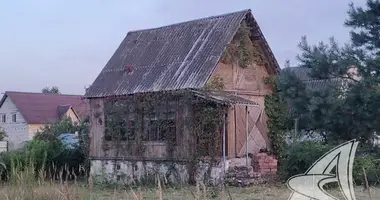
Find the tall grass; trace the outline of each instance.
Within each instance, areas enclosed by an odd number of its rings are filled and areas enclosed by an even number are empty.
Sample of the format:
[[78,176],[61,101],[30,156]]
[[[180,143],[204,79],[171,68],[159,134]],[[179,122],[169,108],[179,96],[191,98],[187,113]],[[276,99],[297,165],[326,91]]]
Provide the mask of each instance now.
[[[145,190],[143,193],[140,187],[135,189],[123,187],[118,188],[114,188],[114,192],[110,196],[109,188],[99,185],[93,186],[91,174],[86,181],[78,181],[78,176],[74,173],[79,170],[69,169],[67,166],[60,169],[54,167],[48,167],[44,164],[46,159],[46,153],[42,159],[42,162],[36,163],[36,155],[32,152],[28,152],[21,156],[18,153],[11,153],[7,154],[10,164],[0,163],[2,171],[5,176],[0,193],[0,199],[13,200],[72,200],[81,199],[85,200],[96,199],[108,199],[112,200],[121,199],[131,199],[140,200],[144,198],[149,199],[155,199],[162,200],[164,195],[166,185],[164,185],[157,175],[156,180],[156,187],[153,191]],[[211,196],[205,186],[197,183],[196,192],[189,191],[187,195],[191,196],[195,199],[207,199]],[[226,199],[224,194],[220,193],[222,199]]]
[[[35,163],[35,156],[31,151],[24,156],[17,156],[17,154],[10,155],[10,164],[0,163],[1,168],[6,175],[5,179],[0,190],[0,199],[11,200],[108,200],[130,200],[155,199],[159,200],[166,199],[196,200],[215,199],[225,200],[240,199],[258,199],[274,200],[287,199],[289,192],[287,188],[283,187],[275,187],[267,185],[248,188],[228,188],[223,185],[219,187],[207,187],[202,183],[198,183],[194,186],[177,188],[165,185],[165,181],[161,181],[157,175],[156,179],[155,188],[140,187],[134,188],[122,186],[111,189],[105,185],[93,185],[91,175],[84,181],[79,181],[78,175],[74,173],[79,170],[70,169],[66,166],[59,169],[55,166],[49,167]],[[380,190],[374,189],[371,191],[374,200],[380,198]],[[356,191],[360,199],[368,199],[366,194],[361,191]],[[233,190],[232,193],[228,190]]]

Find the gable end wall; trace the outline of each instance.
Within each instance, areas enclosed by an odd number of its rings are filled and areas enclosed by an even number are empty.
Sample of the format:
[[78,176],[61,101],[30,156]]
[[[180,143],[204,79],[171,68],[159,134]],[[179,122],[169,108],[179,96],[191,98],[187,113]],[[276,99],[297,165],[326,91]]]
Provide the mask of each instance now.
[[[264,100],[266,94],[270,94],[272,91],[271,87],[265,84],[265,78],[270,76],[265,66],[257,63],[251,63],[248,67],[244,68],[240,67],[237,63],[227,64],[220,62],[217,65],[213,73],[210,77],[206,85],[215,80],[221,78],[224,86],[224,90],[236,92],[236,95],[249,99],[258,103],[260,107],[258,108],[249,108],[249,132],[253,136],[249,138],[253,141],[248,143],[250,153],[258,152],[262,148],[270,148],[270,142],[268,138],[267,117],[264,110],[265,107]],[[246,139],[245,114],[245,106],[234,106],[229,109],[228,118],[228,145],[227,143],[229,157],[240,156],[244,153]],[[254,124],[256,119],[259,121],[259,124]],[[262,52],[262,49],[258,49],[259,52]]]
[[[8,136],[9,146],[10,149],[12,149],[20,147],[22,143],[28,140],[29,140],[28,129],[28,125],[24,118],[13,102],[8,96],[0,108],[0,117],[4,114],[6,115],[6,121],[7,122],[3,123],[0,118],[0,127],[3,128]],[[12,115],[16,113],[16,122],[12,122]]]

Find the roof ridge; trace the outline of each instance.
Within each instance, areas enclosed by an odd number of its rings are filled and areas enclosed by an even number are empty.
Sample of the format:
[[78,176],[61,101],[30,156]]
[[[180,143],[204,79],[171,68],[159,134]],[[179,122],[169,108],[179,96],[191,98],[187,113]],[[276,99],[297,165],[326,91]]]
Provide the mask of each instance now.
[[82,96],[84,95],[74,94],[60,94],[50,93],[34,92],[29,92],[13,91],[5,91],[4,94],[11,93],[27,94],[37,94],[46,95],[65,96]]
[[248,13],[251,12],[251,9],[243,9],[245,10],[241,10],[227,13],[215,15],[207,16],[209,17],[204,17],[196,19],[189,20],[180,22],[173,23],[168,25],[158,26],[160,27],[150,28],[140,29],[128,31],[127,35],[130,33],[134,33],[143,31],[154,30],[158,30],[163,28],[167,28],[173,26],[175,26],[181,24],[190,23],[196,21],[208,20],[213,19],[224,17],[235,14],[240,13],[244,13],[244,12]]
[[72,106],[71,107],[73,106],[70,104],[61,104],[57,105],[58,107],[61,106],[61,107],[64,106],[70,106],[68,107]]

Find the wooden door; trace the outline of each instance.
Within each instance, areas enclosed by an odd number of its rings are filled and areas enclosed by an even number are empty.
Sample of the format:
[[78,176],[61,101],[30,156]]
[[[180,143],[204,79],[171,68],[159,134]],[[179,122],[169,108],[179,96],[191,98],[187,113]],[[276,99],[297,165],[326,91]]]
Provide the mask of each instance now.
[[236,149],[239,157],[245,156],[246,152],[246,147],[248,144],[248,153],[256,154],[261,148],[267,148],[267,140],[266,133],[262,132],[264,131],[262,122],[261,118],[263,113],[263,108],[259,107],[248,107],[248,142],[247,140],[246,111],[246,106],[236,106],[236,118],[237,116],[236,123]]

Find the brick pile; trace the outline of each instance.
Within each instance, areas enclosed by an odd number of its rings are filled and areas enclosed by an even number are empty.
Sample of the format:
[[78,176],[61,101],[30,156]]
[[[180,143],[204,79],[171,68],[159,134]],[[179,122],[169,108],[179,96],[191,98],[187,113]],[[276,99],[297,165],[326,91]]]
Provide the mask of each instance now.
[[263,175],[275,175],[277,172],[277,168],[278,160],[273,156],[266,153],[258,153],[253,157],[252,161],[253,171],[256,172],[257,172]]
[[253,171],[253,167],[251,166],[235,166],[227,170],[225,182],[230,186],[241,187],[246,187],[248,186],[262,184],[266,182],[266,180],[262,179],[260,173],[254,172]]
[[266,153],[257,153],[251,160],[251,166],[245,166],[245,158],[238,160],[242,162],[237,162],[232,166],[228,167],[228,169],[225,175],[225,182],[231,186],[244,187],[272,182],[272,181],[276,179],[277,167],[277,163],[278,163],[277,159],[273,156]]

